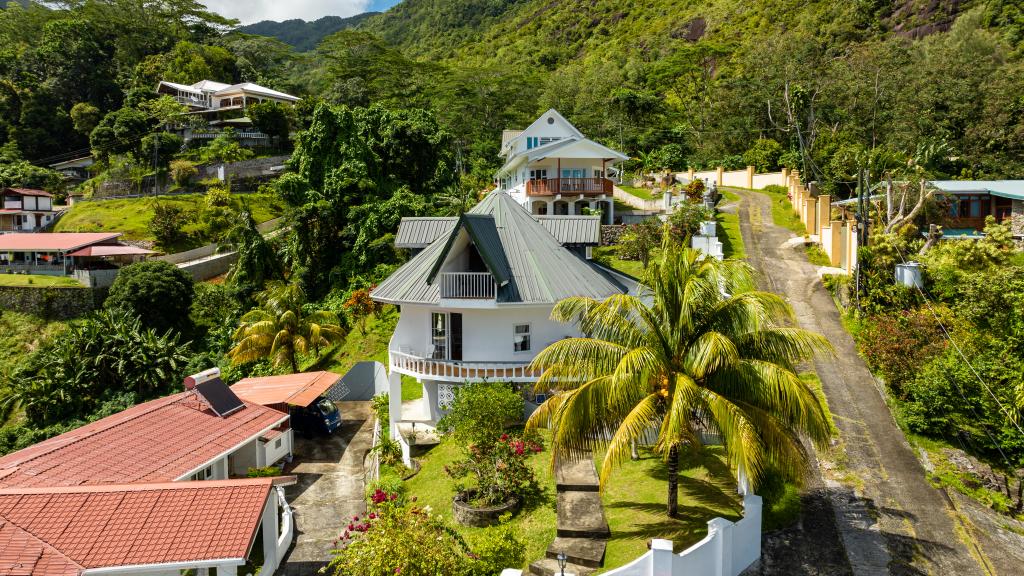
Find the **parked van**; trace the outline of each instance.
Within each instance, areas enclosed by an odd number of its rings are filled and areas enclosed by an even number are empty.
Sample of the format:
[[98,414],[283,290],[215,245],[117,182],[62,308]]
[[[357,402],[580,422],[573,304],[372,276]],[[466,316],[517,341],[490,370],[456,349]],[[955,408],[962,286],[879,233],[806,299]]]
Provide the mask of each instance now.
[[293,429],[308,436],[318,434],[331,435],[341,426],[341,415],[337,406],[331,401],[325,397],[321,397],[307,406],[290,406],[290,418]]

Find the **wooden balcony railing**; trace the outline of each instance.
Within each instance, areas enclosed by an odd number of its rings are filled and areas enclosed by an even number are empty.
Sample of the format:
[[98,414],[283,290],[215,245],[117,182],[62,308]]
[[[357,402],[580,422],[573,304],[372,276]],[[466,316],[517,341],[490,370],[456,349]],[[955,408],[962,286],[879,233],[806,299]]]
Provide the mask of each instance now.
[[460,361],[425,358],[412,354],[391,350],[389,352],[391,368],[399,372],[414,376],[437,380],[458,382],[486,380],[513,381],[533,381],[540,373],[529,369],[529,362],[484,362]]
[[572,195],[582,194],[587,195],[597,195],[604,194],[611,195],[613,191],[613,184],[611,180],[604,178],[555,178],[553,179],[540,179],[526,181],[526,191],[528,196],[541,196],[561,194]]
[[440,278],[440,298],[445,299],[465,299],[494,300],[496,295],[496,286],[493,278],[490,273],[464,272],[454,272],[450,273],[441,273]]

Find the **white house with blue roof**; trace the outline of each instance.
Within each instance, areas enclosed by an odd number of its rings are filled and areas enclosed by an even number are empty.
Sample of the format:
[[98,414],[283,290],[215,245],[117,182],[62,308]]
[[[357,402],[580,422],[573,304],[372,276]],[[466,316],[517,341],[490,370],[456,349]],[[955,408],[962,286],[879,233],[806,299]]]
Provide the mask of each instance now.
[[599,211],[605,224],[614,223],[613,181],[608,178],[608,169],[628,159],[627,155],[587,138],[573,125],[554,109],[549,109],[524,130],[504,130],[500,154],[506,161],[494,176],[498,188],[505,191],[529,212],[536,215],[581,215],[588,211]]
[[555,302],[574,295],[600,299],[637,290],[637,281],[587,259],[588,248],[599,244],[600,224],[597,216],[533,217],[506,192],[494,191],[464,216],[456,218],[403,218],[396,240],[397,247],[413,250],[416,255],[370,292],[374,300],[399,306],[400,318],[389,345],[390,392],[393,403],[392,414],[400,413],[401,375],[412,377],[423,385],[425,407],[420,410],[421,418],[432,425],[440,418],[459,384],[482,380],[530,383],[538,376],[527,367],[537,353],[550,343],[580,334],[575,327],[549,319]]

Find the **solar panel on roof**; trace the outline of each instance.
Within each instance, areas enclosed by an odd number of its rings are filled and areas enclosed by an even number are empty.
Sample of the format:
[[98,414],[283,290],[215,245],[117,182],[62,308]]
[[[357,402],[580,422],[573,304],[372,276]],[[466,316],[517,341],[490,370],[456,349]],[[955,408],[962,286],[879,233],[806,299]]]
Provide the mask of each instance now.
[[221,417],[225,417],[232,413],[245,407],[244,403],[240,399],[233,391],[218,378],[215,378],[196,385],[195,390],[207,403],[216,414]]

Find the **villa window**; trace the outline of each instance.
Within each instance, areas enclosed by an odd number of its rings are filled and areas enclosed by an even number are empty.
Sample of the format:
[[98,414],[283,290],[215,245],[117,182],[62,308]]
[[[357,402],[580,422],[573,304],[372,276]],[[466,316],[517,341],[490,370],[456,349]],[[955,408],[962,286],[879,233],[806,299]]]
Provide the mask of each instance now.
[[196,473],[191,477],[191,480],[195,481],[210,480],[213,476],[213,464]]
[[538,137],[527,137],[527,149],[531,149],[535,148],[539,146],[539,141]]
[[529,324],[518,324],[514,326],[514,352],[528,352],[531,348],[531,328]]
[[547,169],[535,169],[530,171],[530,180],[547,180]]
[[435,359],[447,359],[448,325],[448,318],[446,313],[431,313],[431,336],[432,352],[431,357]]

